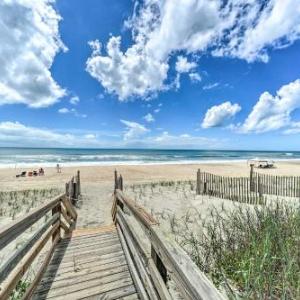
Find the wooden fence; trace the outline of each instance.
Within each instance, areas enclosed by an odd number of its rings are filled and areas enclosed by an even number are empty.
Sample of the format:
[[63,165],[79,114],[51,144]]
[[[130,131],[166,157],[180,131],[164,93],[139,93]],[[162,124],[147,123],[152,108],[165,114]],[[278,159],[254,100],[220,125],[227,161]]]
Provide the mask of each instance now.
[[261,174],[253,171],[253,166],[250,172],[250,177],[232,177],[216,175],[198,170],[197,175],[197,182],[196,193],[199,194],[209,195],[225,199],[252,204],[265,204],[267,195],[272,195],[286,197],[291,197],[300,198],[300,177],[289,176],[278,176],[266,174]]
[[78,169],[76,176],[73,176],[70,181],[65,184],[65,193],[68,198],[69,198],[73,205],[75,205],[77,202],[81,193],[80,175],[80,171]]
[[197,181],[196,192],[199,196],[201,194],[215,196],[223,199],[227,199],[240,202],[252,204],[263,204],[265,200],[259,188],[252,190],[250,188],[250,178],[244,177],[232,177],[222,176],[216,175],[198,170],[197,175]]
[[112,210],[112,216],[117,228],[127,261],[130,268],[133,280],[138,291],[141,300],[170,300],[174,299],[168,287],[168,283],[171,279],[176,289],[184,299],[191,300],[222,300],[224,298],[210,280],[199,269],[181,247],[164,236],[159,229],[159,225],[156,219],[134,201],[128,198],[122,191],[123,183],[122,176],[118,177],[115,171],[115,188],[113,205]]
[[[32,211],[16,220],[12,223],[5,227],[0,229],[0,251],[6,246],[13,241],[38,221],[45,217],[49,211],[52,215],[37,231],[33,236],[14,252],[0,268],[0,299],[4,300],[9,298],[12,292],[37,257],[48,242],[52,240],[50,249],[45,255],[43,262],[30,285],[26,290],[26,292],[22,299],[30,299],[32,294],[51,258],[55,248],[61,237],[61,231],[68,232],[75,226],[77,215],[76,211],[69,200],[77,200],[73,196],[78,195],[78,188],[80,191],[80,181],[76,181],[76,192],[68,195],[65,193],[58,196]],[[74,180],[69,181],[75,183]]]
[[291,197],[300,198],[300,176],[278,176],[266,174],[261,174],[253,171],[252,182],[252,191],[260,190],[262,194],[273,195],[287,197]]

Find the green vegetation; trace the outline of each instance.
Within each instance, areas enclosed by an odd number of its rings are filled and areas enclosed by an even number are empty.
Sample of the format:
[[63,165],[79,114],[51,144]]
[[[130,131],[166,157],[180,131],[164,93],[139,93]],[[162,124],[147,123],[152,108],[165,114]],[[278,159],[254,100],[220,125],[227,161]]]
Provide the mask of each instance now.
[[3,216],[10,217],[15,220],[16,215],[20,213],[27,213],[31,209],[43,203],[47,199],[52,198],[56,196],[61,192],[57,189],[54,188],[50,189],[36,189],[16,191],[0,191],[0,217]]
[[10,298],[10,300],[18,300],[22,299],[22,298],[30,284],[30,282],[26,280],[20,280],[17,285],[15,289],[11,295]]
[[180,242],[201,270],[208,274],[216,285],[224,287],[227,293],[231,299],[300,299],[300,208],[279,204],[274,207],[239,208],[230,212],[213,210],[209,219],[203,225],[201,232],[196,234],[192,231],[181,235]]
[[[220,205],[213,207],[205,204],[213,199],[209,196],[195,196],[195,181],[163,181],[155,183],[132,185],[127,188],[128,192],[143,205],[150,205],[151,213],[162,223],[166,224],[174,238],[186,251],[201,270],[206,273],[219,288],[227,294],[230,299],[300,299],[300,207],[285,199],[279,200],[273,197],[267,206],[251,205],[233,202],[229,200],[220,200]],[[156,210],[152,207],[152,200],[158,197],[178,201],[185,203],[189,200],[193,201],[199,199],[203,205],[196,209],[192,207],[187,211],[175,212],[170,209]]]

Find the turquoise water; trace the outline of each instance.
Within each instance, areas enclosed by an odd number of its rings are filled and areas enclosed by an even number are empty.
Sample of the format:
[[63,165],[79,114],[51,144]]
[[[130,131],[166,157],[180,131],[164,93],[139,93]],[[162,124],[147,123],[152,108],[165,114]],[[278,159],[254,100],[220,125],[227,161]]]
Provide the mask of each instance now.
[[0,167],[33,165],[46,166],[52,166],[58,163],[65,165],[106,165],[129,164],[143,164],[166,163],[186,163],[209,162],[232,161],[243,161],[255,158],[264,158],[276,160],[281,160],[300,159],[300,151],[293,152],[265,151],[233,151],[228,150],[224,151],[220,150],[162,150],[140,149],[56,149],[20,148],[0,148]]

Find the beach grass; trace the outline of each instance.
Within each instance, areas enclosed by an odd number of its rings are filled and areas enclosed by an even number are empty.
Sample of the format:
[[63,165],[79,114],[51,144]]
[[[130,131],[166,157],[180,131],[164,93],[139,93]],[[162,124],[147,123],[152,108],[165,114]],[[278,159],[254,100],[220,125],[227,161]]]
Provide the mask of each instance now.
[[213,210],[208,222],[204,221],[202,230],[196,234],[192,231],[183,234],[177,233],[180,237],[180,244],[189,254],[198,267],[208,275],[216,285],[225,288],[228,295],[231,299],[300,299],[300,211],[299,207],[292,207],[288,205],[278,205],[274,207],[239,208],[233,211],[225,211]]
[[160,197],[161,201],[169,201],[170,205],[175,201],[179,203],[198,201],[198,203],[217,201],[210,197],[195,196],[195,181],[176,181],[172,182],[162,181],[160,182],[128,186],[128,191],[143,205],[147,206],[160,223],[175,239],[179,244],[189,255],[198,267],[231,299],[300,299],[300,207],[295,202],[291,203],[283,199],[278,199],[268,206],[252,205],[219,199],[220,205],[214,207],[204,206],[197,209],[191,208],[184,212],[174,211],[168,208],[161,211],[153,207],[153,201]]

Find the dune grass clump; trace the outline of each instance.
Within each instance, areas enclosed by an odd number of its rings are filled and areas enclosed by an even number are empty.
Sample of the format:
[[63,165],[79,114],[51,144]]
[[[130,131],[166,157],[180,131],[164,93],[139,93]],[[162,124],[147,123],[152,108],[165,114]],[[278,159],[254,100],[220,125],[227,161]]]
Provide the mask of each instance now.
[[37,189],[14,191],[0,191],[0,217],[5,216],[10,217],[14,220],[17,215],[21,213],[28,213],[32,209],[43,203],[46,199],[50,199],[58,195],[59,195],[60,191],[55,188],[48,189]]
[[213,210],[209,219],[203,223],[203,229],[197,234],[193,231],[181,235],[180,243],[203,272],[207,273],[216,285],[225,288],[228,295],[231,299],[300,299],[300,208],[279,204],[274,207],[239,208],[230,212]]

